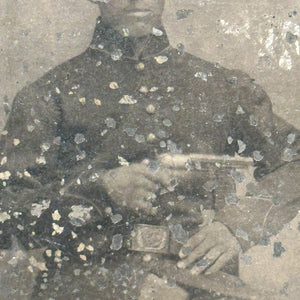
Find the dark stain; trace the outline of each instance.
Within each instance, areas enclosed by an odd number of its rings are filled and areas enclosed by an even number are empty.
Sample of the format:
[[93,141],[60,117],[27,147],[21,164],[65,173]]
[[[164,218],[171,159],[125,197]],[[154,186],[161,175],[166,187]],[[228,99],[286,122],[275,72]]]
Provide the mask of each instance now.
[[290,18],[296,16],[297,15],[297,11],[294,10],[294,11],[288,13],[288,15]]
[[176,12],[177,20],[185,19],[186,18],[193,13],[193,10],[187,9],[188,10],[184,9],[181,9],[183,10],[179,10]]
[[286,35],[286,41],[291,44],[295,43],[298,39],[298,36],[291,33],[292,32],[287,32]]
[[274,249],[273,247],[274,251],[273,256],[276,257],[280,257],[282,253],[286,251],[284,247],[283,247],[281,242],[274,242]]

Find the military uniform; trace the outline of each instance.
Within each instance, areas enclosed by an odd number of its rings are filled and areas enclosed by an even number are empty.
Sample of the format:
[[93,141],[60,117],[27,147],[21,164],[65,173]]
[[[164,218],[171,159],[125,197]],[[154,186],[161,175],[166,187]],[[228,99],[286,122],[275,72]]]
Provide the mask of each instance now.
[[[253,157],[256,168],[255,177],[259,179],[287,164],[297,166],[298,155],[297,130],[273,114],[270,102],[266,94],[251,78],[239,71],[231,71],[186,53],[180,44],[177,49],[171,47],[163,29],[155,35],[134,39],[123,36],[101,23],[99,18],[91,46],[82,54],[53,69],[37,81],[23,89],[14,100],[12,111],[1,139],[2,164],[1,175],[3,186],[0,196],[3,216],[2,245],[8,249],[11,235],[17,236],[26,248],[45,247],[53,251],[48,258],[48,265],[58,269],[52,277],[58,285],[50,294],[66,295],[58,289],[59,283],[64,283],[63,290],[71,290],[71,281],[76,282],[74,278],[99,278],[91,283],[91,289],[84,285],[88,295],[94,289],[105,297],[116,298],[130,299],[129,286],[137,292],[140,278],[144,272],[141,266],[135,268],[128,261],[142,261],[141,255],[131,260],[132,255],[126,249],[126,238],[136,223],[173,226],[181,244],[200,221],[191,211],[202,204],[206,208],[221,209],[226,202],[214,203],[214,198],[188,195],[192,218],[183,223],[180,208],[162,204],[158,216],[154,218],[119,207],[111,201],[101,183],[101,173],[127,163],[138,162],[146,158],[154,161],[162,153],[186,154],[197,153],[234,156],[236,152],[245,157]],[[175,192],[160,196],[176,203],[180,195]],[[134,50],[135,43],[144,43],[144,49],[138,55]],[[72,260],[72,271],[64,276],[64,266],[69,264]],[[76,283],[73,292],[76,296]]]

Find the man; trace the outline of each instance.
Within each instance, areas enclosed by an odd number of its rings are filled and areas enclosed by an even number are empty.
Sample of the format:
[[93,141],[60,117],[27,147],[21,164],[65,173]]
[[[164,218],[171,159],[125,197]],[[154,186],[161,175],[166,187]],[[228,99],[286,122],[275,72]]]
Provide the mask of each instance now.
[[[99,3],[101,13],[91,45],[84,53],[57,67],[19,93],[14,102],[12,112],[2,136],[1,176],[3,188],[1,194],[2,247],[9,249],[12,236],[17,237],[26,249],[45,247],[48,272],[42,273],[35,296],[59,298],[68,297],[114,299],[134,299],[138,297],[142,284],[149,281],[149,273],[157,275],[148,285],[162,286],[156,282],[164,276],[163,263],[166,259],[172,259],[179,269],[190,269],[194,274],[215,272],[226,266],[240,251],[240,247],[247,248],[266,233],[278,230],[287,221],[271,215],[284,212],[288,219],[293,218],[293,211],[298,204],[299,191],[295,184],[297,179],[291,175],[278,185],[276,180],[281,179],[283,169],[290,174],[298,174],[297,130],[272,114],[270,101],[264,91],[247,76],[238,71],[230,71],[185,53],[181,44],[177,50],[171,47],[161,23],[164,1],[141,0],[133,1],[110,0]],[[255,178],[261,181],[252,187],[250,193],[260,196],[265,193],[272,201],[261,202],[259,212],[241,215],[240,207],[231,204],[238,202],[233,190],[224,191],[222,198],[216,196],[217,186],[232,187],[227,176],[217,176],[218,167],[187,160],[179,167],[164,161],[164,153],[179,158],[195,153],[202,154],[252,157],[256,165]],[[184,300],[188,297],[185,290],[176,286],[175,292]],[[233,168],[230,175],[238,181],[243,180],[243,176]],[[168,284],[163,287],[165,300],[171,292]],[[260,230],[248,226],[254,218]],[[273,183],[272,190],[266,190]]]

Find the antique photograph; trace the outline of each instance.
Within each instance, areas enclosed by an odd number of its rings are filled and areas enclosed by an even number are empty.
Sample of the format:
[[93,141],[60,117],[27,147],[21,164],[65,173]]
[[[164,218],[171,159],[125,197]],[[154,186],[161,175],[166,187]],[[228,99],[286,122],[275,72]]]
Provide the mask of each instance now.
[[254,0],[249,2],[237,0],[0,0],[1,77],[0,82],[0,299],[99,300],[201,300],[218,299],[297,300],[300,296],[300,167],[299,161],[300,96],[300,4],[295,0]]

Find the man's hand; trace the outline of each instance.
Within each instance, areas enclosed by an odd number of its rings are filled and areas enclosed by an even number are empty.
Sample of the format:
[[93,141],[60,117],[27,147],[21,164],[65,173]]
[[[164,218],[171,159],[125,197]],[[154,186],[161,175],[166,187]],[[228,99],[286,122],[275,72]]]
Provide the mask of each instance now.
[[218,222],[210,222],[202,227],[200,231],[190,238],[182,248],[179,253],[180,258],[183,259],[176,265],[180,268],[185,268],[197,261],[197,263],[192,267],[191,272],[194,274],[198,274],[204,272],[207,274],[213,273],[219,270],[231,259],[238,254],[241,248],[237,240],[223,224]]
[[152,203],[156,198],[160,188],[164,187],[170,190],[175,186],[180,178],[183,178],[187,172],[186,170],[178,170],[171,168],[168,166],[162,166],[155,170],[151,169],[149,166],[149,161],[145,160],[141,163],[136,163],[129,166],[123,166],[106,172],[102,179],[104,185],[108,193],[114,202],[119,205],[128,207],[135,210],[139,210],[141,209],[150,214],[155,214],[156,211]]

